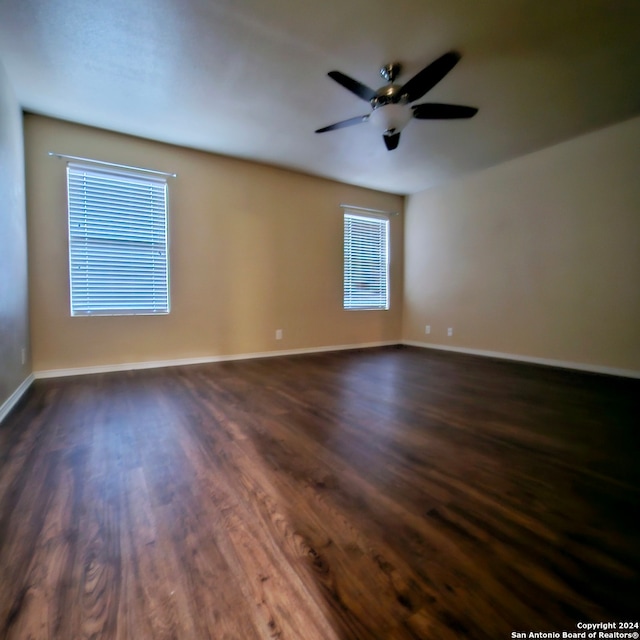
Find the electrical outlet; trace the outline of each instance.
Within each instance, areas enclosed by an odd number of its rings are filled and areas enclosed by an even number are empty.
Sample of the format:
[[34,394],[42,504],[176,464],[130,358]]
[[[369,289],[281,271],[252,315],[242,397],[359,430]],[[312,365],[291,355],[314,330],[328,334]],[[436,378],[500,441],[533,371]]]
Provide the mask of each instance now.
[[282,329],[277,329],[275,333],[275,336],[276,340],[282,340],[283,336],[283,332]]
[[430,334],[431,330],[431,329],[430,325],[425,325],[425,334]]
[[453,329],[451,326],[447,331],[447,334],[450,338],[453,334]]

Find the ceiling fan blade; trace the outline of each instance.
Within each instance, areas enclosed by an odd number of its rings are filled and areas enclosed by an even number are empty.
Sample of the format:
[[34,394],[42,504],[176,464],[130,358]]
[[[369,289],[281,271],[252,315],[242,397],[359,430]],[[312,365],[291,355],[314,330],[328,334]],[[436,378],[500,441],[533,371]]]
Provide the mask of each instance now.
[[369,115],[359,116],[335,123],[319,129],[314,132],[317,133],[321,133],[334,130],[343,128],[355,125],[365,122],[369,119]]
[[373,100],[377,95],[374,90],[361,83],[338,71],[332,71],[328,73],[331,78],[350,91],[362,99],[368,101]]
[[413,116],[418,119],[454,119],[469,118],[473,116],[478,112],[477,108],[466,106],[435,103],[427,103],[412,106]]
[[408,96],[408,102],[412,102],[420,98],[431,89],[449,73],[461,58],[460,54],[454,51],[446,53],[426,67],[407,82],[402,88],[398,94]]
[[388,135],[383,133],[383,139],[388,151],[396,149],[399,143],[400,133],[395,133],[397,134],[392,134]]

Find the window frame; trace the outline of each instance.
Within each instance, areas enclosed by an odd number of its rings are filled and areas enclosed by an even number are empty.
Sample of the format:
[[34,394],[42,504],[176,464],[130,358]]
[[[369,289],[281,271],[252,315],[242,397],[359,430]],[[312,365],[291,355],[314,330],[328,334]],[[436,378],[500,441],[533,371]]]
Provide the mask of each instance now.
[[[150,175],[141,171],[98,167],[83,163],[69,162],[66,170],[69,277],[69,306],[71,317],[106,316],[165,315],[170,313],[169,199],[167,179],[159,175]],[[128,215],[137,217],[132,226],[122,220]],[[92,284],[89,279],[90,268],[96,274]],[[155,254],[162,256],[156,264]],[[84,268],[84,275],[79,274],[79,269]],[[138,265],[132,267],[130,260]],[[117,284],[107,283],[110,279]]]
[[[390,309],[390,221],[387,215],[361,211],[344,208],[343,213],[343,309],[349,311],[386,311]],[[363,246],[373,242],[372,251],[374,255],[370,255],[364,258],[364,262],[369,262],[368,268],[373,267],[376,273],[365,284],[381,289],[378,294],[367,297],[361,295],[359,300],[354,281],[354,271],[362,273],[364,265],[354,265],[353,253]],[[377,246],[373,232],[367,235],[363,226],[368,224],[377,227],[377,233],[382,235],[383,240]],[[361,226],[359,235],[357,226],[354,227],[354,221]],[[354,230],[359,237],[354,240]]]

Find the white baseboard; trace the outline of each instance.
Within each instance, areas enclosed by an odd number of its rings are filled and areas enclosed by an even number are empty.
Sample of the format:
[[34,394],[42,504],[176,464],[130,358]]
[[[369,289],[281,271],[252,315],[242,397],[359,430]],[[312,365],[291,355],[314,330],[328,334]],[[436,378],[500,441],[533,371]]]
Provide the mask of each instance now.
[[228,355],[219,355],[156,361],[125,363],[120,363],[83,367],[35,371],[33,375],[38,379],[62,377],[100,373],[146,369],[220,362],[293,355],[309,354],[345,350],[364,349],[397,345],[399,341],[387,341],[358,344],[306,348]]
[[220,355],[152,361],[125,363],[120,363],[83,367],[35,371],[5,403],[0,409],[0,421],[18,400],[34,379],[39,379],[156,368],[191,365],[292,355],[300,355],[334,351],[364,349],[398,345],[404,345],[487,357],[581,371],[640,379],[640,371],[545,358],[541,358],[508,353],[448,346],[432,343],[404,340],[318,347],[227,355]]
[[9,397],[0,407],[0,424],[17,403],[33,382],[34,380],[34,375],[30,374]]
[[402,344],[409,346],[455,352],[472,355],[482,356],[548,366],[594,373],[634,378],[640,378],[640,371],[596,365],[551,359],[526,356],[522,355],[458,347],[453,347],[432,343],[428,343],[406,340]]

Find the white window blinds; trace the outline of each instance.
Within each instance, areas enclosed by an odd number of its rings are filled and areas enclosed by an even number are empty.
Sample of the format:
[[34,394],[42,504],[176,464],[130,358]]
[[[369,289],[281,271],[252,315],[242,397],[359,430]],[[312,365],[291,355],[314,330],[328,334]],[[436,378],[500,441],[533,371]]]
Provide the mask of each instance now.
[[169,313],[167,211],[167,182],[160,178],[143,176],[133,173],[98,169],[69,163],[67,170],[71,305],[71,315],[105,315],[160,314]]
[[388,247],[389,219],[345,212],[344,217],[344,308],[353,310],[364,309],[389,309],[389,254]]

